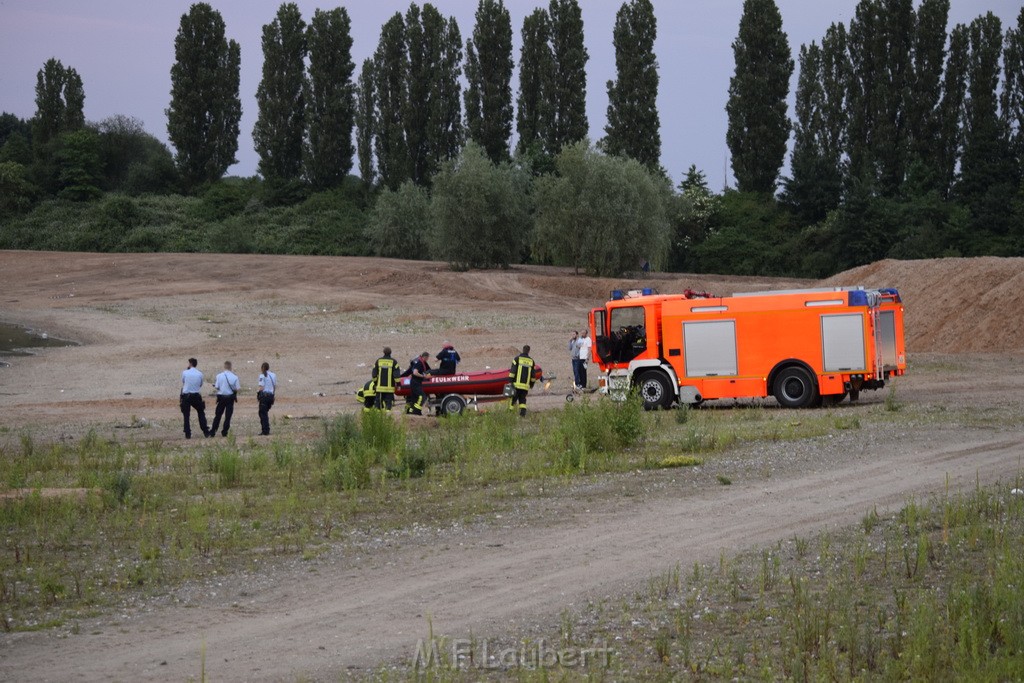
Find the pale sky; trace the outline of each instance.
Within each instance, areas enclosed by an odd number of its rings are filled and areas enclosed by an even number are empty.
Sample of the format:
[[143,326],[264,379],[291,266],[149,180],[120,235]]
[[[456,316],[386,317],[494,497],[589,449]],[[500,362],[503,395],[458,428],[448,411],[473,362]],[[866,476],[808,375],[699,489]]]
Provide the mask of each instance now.
[[[86,120],[97,122],[119,113],[142,120],[147,131],[167,143],[165,110],[168,105],[174,41],[181,17],[193,3],[188,0],[0,0],[0,109],[26,119],[34,115],[36,73],[51,56],[76,69],[84,81]],[[658,103],[661,120],[662,164],[677,183],[692,163],[705,172],[714,191],[723,188],[729,151],[725,142],[727,88],[734,66],[731,45],[737,33],[743,0],[653,0],[658,21],[657,51],[661,76]],[[252,131],[256,118],[255,94],[262,73],[261,27],[275,18],[280,0],[210,0],[225,20],[227,36],[241,44],[241,96],[243,111],[237,163],[228,170],[233,175],[254,175],[258,159],[253,149]],[[621,0],[581,0],[586,43],[589,52],[587,106],[592,140],[603,138],[607,105],[606,81],[615,77],[612,29]],[[849,23],[857,0],[777,0],[795,62],[801,44],[820,39],[831,22]],[[352,21],[353,55],[357,73],[362,60],[373,54],[382,24],[397,11],[404,12],[410,4],[404,0],[343,1]],[[991,10],[1002,20],[1004,30],[1015,23],[1021,0],[951,0],[949,28]],[[456,17],[464,40],[472,33],[477,0],[435,0],[434,4],[444,15]],[[514,61],[518,64],[522,19],[547,0],[505,0],[513,21]],[[331,9],[340,3],[321,0],[297,1],[307,24],[316,8]],[[517,86],[513,73],[513,97]]]

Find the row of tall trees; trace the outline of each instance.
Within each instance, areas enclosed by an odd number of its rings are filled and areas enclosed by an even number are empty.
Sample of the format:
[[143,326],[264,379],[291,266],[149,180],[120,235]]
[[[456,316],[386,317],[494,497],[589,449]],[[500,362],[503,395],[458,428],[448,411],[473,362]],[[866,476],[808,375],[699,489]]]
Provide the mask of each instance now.
[[[651,0],[626,0],[615,21],[616,78],[608,83],[608,124],[595,147],[586,141],[586,51],[579,0],[551,0],[522,21],[518,92],[512,105],[512,21],[502,0],[479,0],[473,29],[465,41],[456,22],[428,3],[394,15],[382,26],[377,48],[354,80],[349,19],[343,9],[315,13],[307,26],[294,2],[283,4],[263,35],[264,68],[254,135],[262,179],[247,183],[231,206],[249,206],[253,188],[281,203],[295,203],[309,192],[339,187],[357,162],[364,182],[385,189],[378,206],[409,226],[402,240],[385,230],[372,231],[373,245],[381,255],[434,255],[460,265],[504,265],[525,257],[606,274],[631,267],[637,259],[688,270],[819,276],[884,257],[1024,253],[1024,10],[1006,31],[991,12],[948,30],[949,0],[872,0],[860,0],[849,24],[834,23],[819,41],[801,46],[793,121],[785,105],[795,64],[775,0],[745,0],[734,46],[735,72],[729,83],[727,139],[738,189],[715,195],[694,166],[673,194],[660,167],[656,22]],[[22,210],[40,195],[88,199],[105,190],[158,191],[176,185],[169,152],[135,121],[118,116],[95,125],[83,121],[84,87],[74,70],[52,60],[39,72],[36,115],[31,122],[0,116],[0,211]],[[180,22],[167,116],[180,190],[211,193],[236,156],[241,108],[238,90],[240,52],[215,9],[198,2]],[[461,222],[479,227],[458,236],[455,255],[440,248],[438,226]],[[668,244],[642,225],[670,225]],[[788,177],[781,176],[790,133],[794,137]],[[522,199],[527,221],[507,204],[509,196]],[[359,208],[374,200],[374,193],[362,193]],[[513,124],[519,143],[511,150]]]
[[441,162],[456,155],[464,142],[459,79],[462,67],[461,35],[455,18],[445,17],[429,2],[421,8],[413,3],[404,15],[396,13],[383,25],[375,55],[364,61],[357,85],[356,125],[360,174],[367,184],[378,178],[383,186],[394,188],[410,178],[419,185],[426,185],[440,167]]
[[[915,10],[913,0],[860,0],[850,24],[833,23],[819,42],[801,46],[793,122],[787,116],[786,101],[794,65],[775,0],[745,0],[738,36],[733,46],[736,64],[729,91],[727,140],[739,192],[762,193],[770,205],[781,180],[781,204],[773,210],[791,212],[790,240],[809,227],[808,238],[830,256],[814,267],[833,271],[888,256],[911,257],[985,253],[1018,254],[1024,250],[1024,136],[1022,132],[1024,9],[1014,26],[1003,32],[1000,19],[990,12],[947,32],[949,0],[922,0]],[[794,136],[789,178],[779,178],[791,129]],[[771,219],[777,225],[790,219]]]
[[[585,109],[587,52],[584,43],[582,12],[577,0],[552,0],[526,17],[521,30],[523,42],[519,57],[519,87],[514,108],[511,85],[514,66],[511,15],[502,0],[479,0],[474,26],[463,51],[461,34],[455,18],[446,18],[427,2],[421,10],[414,2],[404,16],[398,12],[383,25],[375,55],[363,64],[358,83],[356,133],[360,173],[364,180],[378,179],[381,185],[394,190],[408,179],[427,187],[443,162],[458,155],[466,139],[475,141],[495,164],[510,160],[513,123],[518,136],[517,153],[529,155],[535,164],[544,165],[564,146],[587,137],[589,125]],[[646,43],[630,43],[624,28],[623,50],[648,50],[647,58],[623,58],[627,65],[642,60],[656,76],[646,81],[655,91],[645,97],[652,103],[657,94],[656,64],[653,57],[653,34]],[[637,95],[623,93],[613,110],[630,106]],[[648,0],[630,0],[619,13],[640,4],[654,14]],[[634,117],[628,112],[615,130],[620,137]],[[459,80],[464,71],[467,86],[463,93]]]
[[[252,134],[262,180],[286,194],[299,183],[318,191],[340,186],[358,158],[358,171],[365,182],[395,188],[408,179],[427,187],[444,161],[456,157],[467,139],[475,140],[495,163],[510,160],[513,123],[519,138],[516,152],[528,155],[539,169],[547,168],[563,146],[586,138],[590,128],[586,112],[586,52],[582,14],[578,0],[552,0],[523,21],[519,89],[514,108],[511,87],[513,66],[511,17],[502,0],[479,0],[472,34],[464,43],[456,19],[442,15],[433,4],[413,4],[384,23],[374,56],[364,62],[357,78],[351,56],[351,23],[345,8],[316,12],[307,26],[296,3],[282,3],[274,19],[262,28],[263,68],[256,96],[257,118]],[[181,17],[175,45],[166,128],[184,190],[199,191],[218,179],[236,162],[242,107],[239,91],[241,55],[239,43],[228,38],[222,15],[209,4],[200,1]],[[658,73],[653,49],[657,26],[650,0],[627,0],[618,11],[614,37],[619,78],[610,82],[606,150],[638,159],[655,169],[661,156],[657,104]],[[76,73],[54,61],[44,68],[34,138],[42,145],[64,128],[84,125],[82,84]],[[461,91],[464,67],[467,87]]]

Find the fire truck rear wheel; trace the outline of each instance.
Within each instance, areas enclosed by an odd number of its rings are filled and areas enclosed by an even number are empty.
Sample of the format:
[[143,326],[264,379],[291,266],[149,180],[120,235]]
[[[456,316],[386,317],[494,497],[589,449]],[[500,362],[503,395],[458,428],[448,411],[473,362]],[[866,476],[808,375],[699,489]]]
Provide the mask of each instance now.
[[448,395],[443,398],[440,407],[440,411],[442,415],[458,415],[462,413],[466,406],[466,401],[460,395]]
[[661,372],[654,371],[645,373],[640,376],[637,383],[645,410],[656,410],[660,408],[668,409],[671,405],[673,397],[670,391],[669,379]]
[[798,366],[794,366],[783,369],[776,378],[773,387],[773,395],[782,406],[789,408],[799,408],[810,407],[818,402],[819,395],[817,386],[811,374],[803,368]]

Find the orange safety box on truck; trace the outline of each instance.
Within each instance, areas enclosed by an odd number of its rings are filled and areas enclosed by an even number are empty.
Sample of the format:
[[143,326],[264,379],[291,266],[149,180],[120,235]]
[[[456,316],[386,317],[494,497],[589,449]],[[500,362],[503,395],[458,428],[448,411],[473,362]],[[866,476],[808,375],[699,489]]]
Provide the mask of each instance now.
[[590,311],[590,328],[595,342],[592,353],[602,372],[600,388],[618,396],[637,386],[647,409],[669,408],[675,402],[691,404],[713,399],[774,397],[786,408],[836,404],[848,395],[855,401],[861,390],[882,388],[890,377],[906,373],[902,300],[895,289],[865,289],[859,287],[759,292],[720,297],[702,293],[659,295],[650,290],[615,291],[605,306]]

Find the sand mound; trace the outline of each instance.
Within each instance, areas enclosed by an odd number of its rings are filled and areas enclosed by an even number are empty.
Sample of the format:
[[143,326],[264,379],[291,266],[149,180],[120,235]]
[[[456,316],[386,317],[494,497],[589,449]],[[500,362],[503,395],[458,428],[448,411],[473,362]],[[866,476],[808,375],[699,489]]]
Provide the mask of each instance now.
[[979,257],[906,261],[884,260],[847,271],[822,281],[822,285],[843,285],[890,286],[898,288],[906,305],[906,336],[908,350],[920,352],[990,352],[1024,350],[1024,258]]

